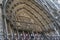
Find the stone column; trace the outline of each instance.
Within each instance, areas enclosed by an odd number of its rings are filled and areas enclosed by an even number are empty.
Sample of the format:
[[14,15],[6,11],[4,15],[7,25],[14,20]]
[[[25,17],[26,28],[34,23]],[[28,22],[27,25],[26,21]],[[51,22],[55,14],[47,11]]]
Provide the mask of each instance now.
[[3,40],[3,26],[2,19],[2,15],[1,6],[0,9],[0,40]]
[[0,0],[0,40],[4,40],[3,33],[3,22],[2,19],[3,21],[2,16],[2,12],[1,8],[2,0]]

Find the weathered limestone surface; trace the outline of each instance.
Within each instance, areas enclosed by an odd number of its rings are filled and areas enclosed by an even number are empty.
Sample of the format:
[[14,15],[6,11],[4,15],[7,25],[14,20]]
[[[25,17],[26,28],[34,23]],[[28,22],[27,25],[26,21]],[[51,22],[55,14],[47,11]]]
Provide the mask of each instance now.
[[[5,39],[3,37],[3,29],[2,18],[2,14],[1,5],[0,8],[0,40],[1,40]],[[2,1],[4,0],[0,0],[0,4],[2,4]]]
[[0,0],[0,5],[2,2],[2,0]]
[[[6,5],[6,10],[5,10],[7,15],[7,19],[12,22],[9,22],[12,24],[14,28],[18,27],[16,28],[23,30],[29,30],[42,32],[40,31],[46,31],[51,30],[51,26],[48,24],[52,24],[52,21],[47,13],[48,12],[44,12],[43,8],[38,5],[35,1],[29,0],[16,0],[12,1],[14,0],[9,0],[7,4]],[[18,25],[15,25],[16,24]]]

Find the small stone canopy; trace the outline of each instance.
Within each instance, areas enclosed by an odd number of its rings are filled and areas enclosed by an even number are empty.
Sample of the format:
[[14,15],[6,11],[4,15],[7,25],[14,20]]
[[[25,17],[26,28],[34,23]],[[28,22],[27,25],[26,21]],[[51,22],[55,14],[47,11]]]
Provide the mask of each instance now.
[[6,13],[7,17],[6,17],[8,21],[9,19],[10,23],[11,25],[12,23],[13,27],[15,27],[17,29],[24,30],[35,31],[39,32],[46,31],[53,29],[51,25],[53,24],[53,20],[51,19],[50,18],[47,12],[33,0],[8,0],[6,4]]

